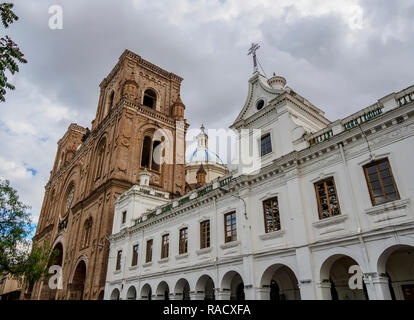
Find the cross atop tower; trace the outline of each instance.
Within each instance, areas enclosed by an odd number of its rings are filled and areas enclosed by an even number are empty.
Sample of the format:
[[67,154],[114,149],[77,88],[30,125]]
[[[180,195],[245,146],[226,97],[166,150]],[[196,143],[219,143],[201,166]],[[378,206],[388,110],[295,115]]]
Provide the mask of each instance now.
[[248,55],[253,55],[253,58],[254,72],[257,71],[258,71],[257,60],[256,56],[256,52],[260,47],[260,45],[256,43],[252,43],[252,44],[248,52]]

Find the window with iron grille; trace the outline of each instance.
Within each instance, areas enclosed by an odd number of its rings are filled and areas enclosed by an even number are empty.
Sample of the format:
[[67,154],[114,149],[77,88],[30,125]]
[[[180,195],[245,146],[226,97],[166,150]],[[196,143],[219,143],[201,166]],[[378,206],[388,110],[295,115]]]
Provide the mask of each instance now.
[[269,133],[261,138],[261,156],[263,156],[267,154],[272,152],[271,137]]
[[336,216],[341,214],[341,212],[334,179],[335,178],[331,177],[315,183],[315,190],[318,203],[319,218],[322,220],[331,217]]
[[181,228],[179,232],[179,254],[182,254],[187,253],[188,249],[188,228]]
[[132,261],[131,265],[134,266],[136,266],[138,262],[138,257],[139,245],[134,245],[133,248],[132,257]]
[[153,241],[152,239],[147,241],[146,254],[146,263],[147,263],[152,261],[152,253]]
[[122,250],[119,250],[117,253],[116,268],[116,270],[120,270],[121,268],[121,264]]
[[393,201],[401,199],[396,185],[388,159],[383,159],[378,161],[368,164],[364,166],[364,170],[369,190],[372,203],[374,206]]
[[210,222],[211,221],[207,220],[200,223],[200,247],[201,249],[210,247]]
[[224,215],[225,238],[226,243],[234,241],[238,240],[237,239],[237,235],[236,216],[236,212],[232,212]]
[[280,230],[281,228],[280,218],[279,211],[278,199],[279,198],[276,197],[269,199],[263,201],[264,218],[265,224],[265,232],[268,233]]
[[169,254],[169,235],[167,234],[162,236],[162,242],[161,255],[161,259],[168,258]]

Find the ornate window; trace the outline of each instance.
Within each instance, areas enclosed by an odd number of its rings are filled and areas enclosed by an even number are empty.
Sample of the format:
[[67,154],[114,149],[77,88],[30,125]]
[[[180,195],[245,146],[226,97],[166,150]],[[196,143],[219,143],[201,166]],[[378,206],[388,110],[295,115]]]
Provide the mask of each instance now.
[[281,229],[280,216],[279,210],[278,199],[279,198],[276,197],[263,201],[264,218],[265,226],[265,232],[268,233],[280,230]]
[[179,254],[182,254],[187,253],[188,249],[188,228],[186,227],[179,230]]
[[131,266],[136,266],[138,262],[138,254],[139,250],[139,246],[138,244],[133,246],[132,255],[132,261]]
[[207,220],[200,223],[200,249],[206,248],[210,247],[210,222],[211,221]]
[[157,98],[156,94],[153,90],[149,89],[147,89],[144,93],[143,101],[143,105],[147,106],[151,108],[155,108],[156,104],[156,100]]
[[224,219],[225,237],[225,241],[226,243],[230,242],[238,240],[237,239],[237,235],[236,216],[236,212],[232,212],[224,215]]
[[392,173],[388,158],[377,161],[373,162],[364,166],[364,170],[370,194],[371,199],[373,206],[401,199]]
[[169,234],[166,234],[162,236],[162,242],[161,255],[161,259],[168,258],[169,254]]
[[269,133],[261,138],[261,156],[264,156],[272,152],[271,137]]
[[63,217],[66,217],[70,211],[71,209],[74,196],[75,190],[74,186],[72,185],[67,193],[67,194],[64,205],[64,212]]
[[99,144],[98,151],[98,155],[96,163],[96,180],[100,178],[102,174],[103,170],[103,166],[105,157],[106,141],[104,140]]
[[256,105],[257,110],[261,110],[263,108],[264,104],[264,100],[259,100]]
[[325,219],[331,217],[336,216],[341,214],[338,198],[336,190],[334,178],[332,177],[323,180],[315,183],[315,190],[318,203],[319,219]]
[[121,262],[122,254],[122,250],[119,250],[117,253],[116,268],[116,270],[120,270],[121,268]]
[[84,228],[83,246],[83,247],[87,247],[89,245],[91,233],[92,227],[92,218],[90,217],[85,221]]
[[152,239],[147,241],[146,254],[146,263],[147,263],[152,261],[152,253],[153,241]]

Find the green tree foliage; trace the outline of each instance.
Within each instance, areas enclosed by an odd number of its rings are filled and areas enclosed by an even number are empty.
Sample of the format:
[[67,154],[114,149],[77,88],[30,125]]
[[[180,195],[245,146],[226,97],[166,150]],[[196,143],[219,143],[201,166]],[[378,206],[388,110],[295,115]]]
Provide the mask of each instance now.
[[56,253],[51,250],[50,246],[46,241],[41,244],[32,243],[28,238],[33,230],[30,213],[28,212],[29,207],[20,201],[16,190],[11,187],[9,181],[5,180],[0,180],[0,274],[9,273],[15,278],[29,285],[33,284],[47,274],[47,269],[49,262],[55,258]]
[[[6,34],[4,37],[0,38],[0,101],[5,101],[6,89],[14,90],[15,86],[8,82],[7,78],[6,73],[9,72],[13,75],[17,72],[19,72],[19,68],[18,63],[27,63],[27,60],[23,58],[24,54],[20,50],[17,44],[10,39]],[[4,27],[4,28],[8,28],[13,22],[18,20],[18,18],[12,10],[14,5],[11,3],[0,3],[0,13],[1,21]]]

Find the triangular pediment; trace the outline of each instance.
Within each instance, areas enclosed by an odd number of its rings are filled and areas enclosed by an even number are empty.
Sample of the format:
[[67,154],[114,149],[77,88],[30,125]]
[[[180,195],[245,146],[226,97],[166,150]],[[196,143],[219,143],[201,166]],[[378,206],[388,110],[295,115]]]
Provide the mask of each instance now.
[[266,108],[270,101],[282,94],[285,93],[285,90],[272,88],[269,84],[267,79],[262,75],[258,72],[254,72],[256,73],[249,79],[249,83],[248,94],[246,101],[241,111],[238,116],[234,122],[234,124],[241,120],[246,119],[250,117],[254,114],[261,111]]

